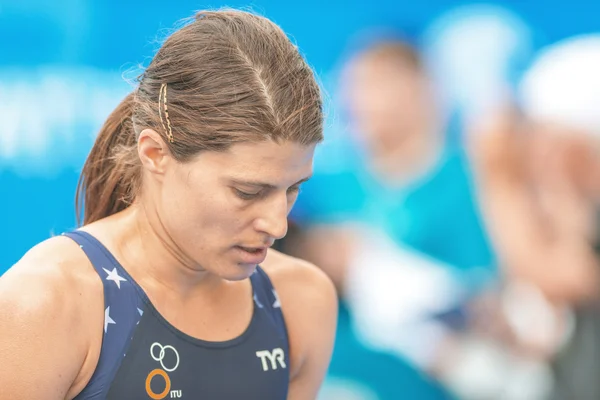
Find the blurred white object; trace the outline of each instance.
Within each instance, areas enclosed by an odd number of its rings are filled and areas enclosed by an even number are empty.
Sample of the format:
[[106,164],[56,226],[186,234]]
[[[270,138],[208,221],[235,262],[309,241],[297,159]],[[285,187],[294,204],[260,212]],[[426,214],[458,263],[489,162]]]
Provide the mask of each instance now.
[[502,304],[504,314],[508,323],[520,342],[548,353],[553,353],[569,340],[573,332],[574,322],[570,310],[553,305],[547,300],[539,288],[527,283],[514,281],[507,286],[503,294]]
[[552,376],[548,366],[541,362],[527,360],[513,355],[505,349],[491,342],[474,338],[467,338],[461,342],[460,349],[453,360],[453,366],[441,377],[441,381],[461,400],[540,400],[547,399],[552,385]]
[[511,94],[515,78],[518,72],[530,57],[532,44],[530,27],[514,13],[500,6],[479,4],[463,6],[449,11],[433,22],[426,32],[424,47],[428,66],[436,80],[448,107],[467,118],[475,118],[504,103]]
[[347,275],[346,288],[346,296],[356,324],[355,327],[360,338],[372,347],[399,355],[425,370],[431,365],[437,355],[438,347],[446,336],[447,329],[444,324],[433,319],[432,315],[449,309],[460,301],[464,295],[462,287],[451,273],[451,268],[410,250],[399,247],[383,234],[373,233],[365,235],[355,250]]
[[523,78],[519,90],[520,103],[525,114],[531,118],[574,128],[590,134],[600,135],[600,34],[588,34],[567,39],[543,49]]
[[22,176],[47,176],[58,173],[67,168],[79,169],[96,137],[97,132],[106,118],[132,88],[118,73],[101,71],[93,68],[66,66],[47,66],[33,69],[4,68],[0,69],[0,119],[2,123],[0,130],[0,169],[14,170]]
[[545,398],[552,382],[549,370],[543,363],[527,360],[512,354],[503,347],[488,340],[467,335],[457,337],[440,321],[433,318],[434,314],[450,309],[463,301],[466,293],[459,276],[454,274],[452,268],[406,248],[399,247],[382,234],[371,232],[355,247],[346,282],[346,297],[352,313],[358,337],[368,346],[397,356],[410,362],[425,372],[438,367],[440,353],[448,338],[452,336],[453,347],[451,364],[442,371],[437,371],[441,380],[455,395],[464,400],[540,400]]

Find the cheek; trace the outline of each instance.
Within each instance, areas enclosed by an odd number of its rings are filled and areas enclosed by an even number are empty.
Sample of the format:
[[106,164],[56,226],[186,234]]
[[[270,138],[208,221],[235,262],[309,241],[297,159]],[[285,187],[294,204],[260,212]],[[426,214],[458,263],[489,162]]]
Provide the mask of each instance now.
[[196,248],[214,246],[224,245],[239,236],[239,232],[248,224],[244,219],[247,213],[240,210],[232,196],[228,196],[223,188],[212,188],[207,184],[193,186],[182,182],[177,182],[170,185],[166,185],[163,194],[163,208],[165,219],[164,223],[170,231],[170,235],[185,247]]

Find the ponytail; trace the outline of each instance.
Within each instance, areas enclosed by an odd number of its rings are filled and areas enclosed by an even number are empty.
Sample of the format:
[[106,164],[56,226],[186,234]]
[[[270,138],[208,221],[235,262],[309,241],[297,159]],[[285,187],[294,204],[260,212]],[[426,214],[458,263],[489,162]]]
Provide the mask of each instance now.
[[83,167],[77,187],[76,196],[76,209],[78,225],[81,225],[81,213],[83,208],[83,224],[88,224],[121,211],[131,204],[139,178],[139,172],[137,155],[135,151],[136,139],[132,119],[135,94],[130,92],[109,116],[100,130],[92,149]]

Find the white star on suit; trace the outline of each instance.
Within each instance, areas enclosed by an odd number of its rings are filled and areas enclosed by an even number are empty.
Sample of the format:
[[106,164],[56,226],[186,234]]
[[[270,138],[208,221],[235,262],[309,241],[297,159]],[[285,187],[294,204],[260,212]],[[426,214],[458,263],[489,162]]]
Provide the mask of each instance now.
[[109,314],[110,310],[110,306],[108,306],[105,310],[104,328],[105,334],[107,331],[108,325],[111,324],[116,324],[116,322],[111,318]]
[[104,268],[102,269],[108,274],[106,278],[104,279],[114,281],[119,289],[120,289],[120,282],[124,281],[128,281],[124,278],[118,275],[118,272],[116,268],[115,269],[114,267],[112,271],[110,271]]
[[277,293],[273,288],[272,292],[275,298],[275,301],[272,306],[274,308],[280,308],[281,306],[281,304]]
[[256,304],[259,308],[263,308],[263,306],[261,302],[259,300],[256,294],[256,292],[253,297],[254,300]]

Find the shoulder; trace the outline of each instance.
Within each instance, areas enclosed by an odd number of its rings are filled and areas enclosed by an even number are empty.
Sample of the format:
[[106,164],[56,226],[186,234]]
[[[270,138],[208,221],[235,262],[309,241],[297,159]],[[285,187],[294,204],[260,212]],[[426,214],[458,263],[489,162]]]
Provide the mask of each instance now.
[[22,298],[34,298],[38,295],[54,295],[58,297],[69,297],[75,293],[88,290],[98,282],[88,260],[77,244],[67,237],[57,236],[40,243],[31,249],[13,266],[0,278],[0,296],[7,291],[14,291],[21,294]]
[[[59,236],[47,240],[37,245],[30,250],[0,278],[0,312],[9,313],[6,318],[43,320],[47,318],[51,320],[64,317],[67,322],[75,321],[79,323],[85,322],[76,317],[86,318],[86,315],[94,314],[85,311],[90,304],[102,298],[102,287],[87,258],[75,242],[68,238]],[[44,317],[38,318],[38,313]]]
[[337,322],[337,313],[338,309],[337,294],[333,283],[325,273],[313,264],[278,252],[270,249],[268,258],[262,266],[271,280],[278,294],[286,323],[292,363],[290,373],[293,379],[315,364],[326,364],[333,344]]
[[298,399],[315,398],[326,373],[334,346],[338,312],[337,294],[333,284],[326,274],[314,265],[305,261],[285,255],[273,250],[269,250],[269,255],[264,265],[264,269],[270,277],[278,293],[288,333],[288,339],[290,351],[290,376],[291,380],[288,398]]
[[[28,398],[41,398],[44,391],[53,393],[48,398],[67,398],[76,384],[80,386],[82,366],[87,365],[92,342],[98,336],[93,332],[98,329],[102,321],[102,308],[97,306],[103,299],[102,286],[86,258],[75,243],[64,237],[56,237],[41,243],[33,248],[0,278],[0,324],[2,331],[0,338],[0,356],[10,368],[0,368],[0,380],[10,380]],[[31,381],[41,382],[39,386],[30,386]]]
[[266,261],[261,266],[269,277],[280,296],[289,297],[291,302],[313,303],[325,306],[337,307],[337,295],[336,290],[330,278],[318,267],[306,261],[286,255],[270,248]]

